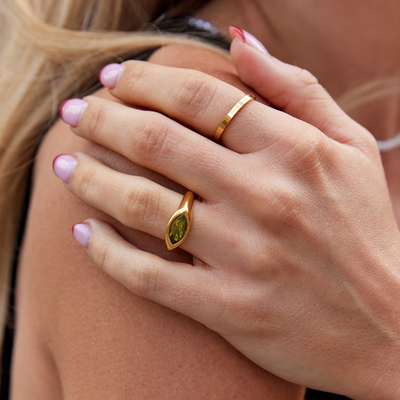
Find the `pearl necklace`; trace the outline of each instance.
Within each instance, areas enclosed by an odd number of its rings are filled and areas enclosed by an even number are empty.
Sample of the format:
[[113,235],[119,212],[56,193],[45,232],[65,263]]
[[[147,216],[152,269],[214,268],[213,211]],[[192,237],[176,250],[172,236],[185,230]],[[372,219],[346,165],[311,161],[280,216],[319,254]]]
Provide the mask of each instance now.
[[203,21],[202,19],[198,19],[191,17],[188,22],[191,26],[208,31],[212,34],[215,35],[218,33],[218,29],[211,25],[211,23],[207,21]]
[[385,140],[377,140],[378,147],[381,153],[382,152],[386,152],[396,148],[400,147],[400,133],[395,136],[395,137]]

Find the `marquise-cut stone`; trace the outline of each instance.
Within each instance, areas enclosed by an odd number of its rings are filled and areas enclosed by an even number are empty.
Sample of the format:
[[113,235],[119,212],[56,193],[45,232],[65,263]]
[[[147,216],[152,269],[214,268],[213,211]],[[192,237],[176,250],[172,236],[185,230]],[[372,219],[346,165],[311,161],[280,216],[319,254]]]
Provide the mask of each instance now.
[[188,225],[186,216],[185,215],[181,215],[176,218],[173,221],[170,226],[169,235],[170,240],[172,244],[174,244],[180,241],[184,236],[187,230]]

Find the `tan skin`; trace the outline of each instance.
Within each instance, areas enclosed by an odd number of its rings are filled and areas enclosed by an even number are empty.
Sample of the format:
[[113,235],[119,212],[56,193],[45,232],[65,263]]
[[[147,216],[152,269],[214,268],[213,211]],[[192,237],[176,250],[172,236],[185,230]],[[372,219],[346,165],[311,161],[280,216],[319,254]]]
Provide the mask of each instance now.
[[[190,262],[191,256],[182,251],[168,253],[162,242],[150,236],[128,228],[95,209],[89,207],[63,189],[62,183],[55,178],[51,167],[53,158],[58,154],[82,151],[91,154],[117,170],[146,177],[182,192],[182,188],[157,174],[133,164],[115,153],[75,136],[61,120],[47,134],[36,159],[30,211],[18,276],[17,303],[17,334],[13,366],[12,399],[129,399],[133,398],[148,399],[222,399],[246,398],[251,399],[302,399],[304,389],[275,377],[246,359],[218,335],[190,319],[150,301],[135,296],[96,268],[92,261],[74,240],[71,234],[71,226],[89,215],[110,221],[129,241],[165,258]],[[173,66],[192,67],[195,58],[197,68],[246,90],[243,84],[238,81],[233,68],[228,62],[208,51],[177,46],[158,51],[150,61]],[[113,99],[104,89],[97,92],[96,96]]]
[[[97,270],[89,258],[73,240],[69,230],[71,225],[90,216],[101,218],[113,224],[126,238],[164,257],[168,257],[159,242],[143,234],[134,234],[115,221],[90,208],[62,189],[61,183],[54,178],[50,167],[52,159],[58,154],[82,151],[93,155],[117,170],[137,173],[135,167],[122,158],[72,135],[65,125],[58,122],[48,134],[36,161],[34,188],[18,281],[18,332],[13,374],[13,399],[34,398],[49,399],[62,398],[58,378],[62,383],[62,395],[66,398],[197,398],[280,398],[303,398],[303,389],[286,383],[266,373],[242,357],[219,337],[195,322],[155,304],[134,296]],[[349,47],[345,56],[331,57],[342,67],[337,76],[326,70],[326,59],[307,58],[308,51],[301,52],[301,43],[295,43],[296,52],[287,47],[298,35],[290,33],[289,26],[309,26],[309,40],[314,39],[313,29],[320,29],[303,20],[323,11],[315,5],[319,2],[307,2],[303,9],[305,14],[299,13],[294,4],[288,4],[285,11],[293,9],[297,11],[279,19],[285,44],[281,47],[267,33],[258,35],[271,50],[284,60],[294,61],[313,71],[327,88],[337,88],[338,82],[344,82],[340,90],[345,90],[356,72],[344,67],[352,63],[353,50]],[[183,59],[188,50],[169,49],[160,60],[167,65],[193,67],[191,58]],[[398,167],[396,157],[388,158],[385,168],[393,200],[397,201],[395,171]],[[227,81],[232,82],[232,67],[218,60],[218,72],[207,63],[199,68],[222,79],[227,77],[222,71],[228,71]],[[364,79],[381,76],[373,62]],[[353,23],[357,15],[351,15],[339,9],[337,15],[338,20],[347,15]],[[276,11],[283,2],[270,2],[268,12]],[[245,20],[234,22],[246,28],[246,21],[258,19],[247,14]],[[384,67],[385,72],[398,73],[392,63]],[[251,33],[261,32],[261,25],[254,22]],[[379,7],[379,10],[395,18],[396,12]],[[201,52],[193,50],[197,61],[203,59]],[[333,42],[324,41],[324,48],[334,48]],[[303,24],[293,24],[290,18],[299,18]],[[180,252],[181,261],[188,261],[187,256]],[[371,1],[371,8],[364,7],[372,13],[376,12]],[[182,64],[176,65],[177,50]],[[159,177],[141,172],[157,181]],[[285,54],[279,54],[278,48],[284,48]],[[382,31],[392,25],[382,24]],[[207,55],[209,61],[215,56]],[[325,64],[325,73],[320,69]],[[110,96],[103,92],[98,95]]]
[[[211,3],[199,16],[212,21],[218,26],[236,25],[250,32],[258,38],[274,56],[285,62],[301,66],[314,74],[335,100],[353,88],[375,79],[385,77],[400,77],[400,55],[398,51],[400,34],[400,2],[396,0],[381,2],[370,0],[335,0],[327,1],[309,0],[299,1],[295,0],[247,1],[232,2],[228,0]],[[400,111],[396,105],[399,99],[398,95],[354,111],[349,115],[369,130],[379,140],[387,139],[396,135],[400,130]],[[398,178],[400,170],[400,148],[382,156],[389,189],[397,218],[400,226],[400,182]]]

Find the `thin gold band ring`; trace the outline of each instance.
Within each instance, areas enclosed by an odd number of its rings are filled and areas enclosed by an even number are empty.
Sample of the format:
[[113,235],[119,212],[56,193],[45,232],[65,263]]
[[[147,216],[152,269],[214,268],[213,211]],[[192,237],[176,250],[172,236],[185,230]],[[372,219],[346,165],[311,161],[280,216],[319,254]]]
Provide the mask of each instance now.
[[180,246],[186,238],[189,232],[191,226],[192,220],[192,210],[194,199],[194,195],[192,191],[187,191],[182,200],[177,211],[173,214],[168,223],[166,228],[165,235],[165,242],[168,250],[170,251]]
[[213,141],[214,139],[217,143],[218,142],[222,134],[230,122],[233,118],[239,111],[241,108],[249,102],[255,99],[255,96],[252,94],[248,94],[236,103],[236,105],[231,109],[217,129],[213,136]]

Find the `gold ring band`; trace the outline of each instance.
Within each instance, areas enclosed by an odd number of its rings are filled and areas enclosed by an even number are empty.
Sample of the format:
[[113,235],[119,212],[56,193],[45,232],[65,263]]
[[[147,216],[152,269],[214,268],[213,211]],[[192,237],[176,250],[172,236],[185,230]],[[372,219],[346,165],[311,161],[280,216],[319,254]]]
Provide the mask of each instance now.
[[230,122],[240,109],[250,101],[255,99],[255,96],[253,94],[249,94],[245,96],[229,111],[229,112],[225,117],[221,124],[219,126],[214,134],[213,139],[217,142],[218,142],[222,134]]
[[194,195],[192,191],[188,191],[184,196],[176,212],[172,216],[169,221],[166,228],[165,235],[165,242],[168,250],[170,251],[180,246],[187,236],[189,232],[191,226],[192,218],[192,210],[194,199]]

